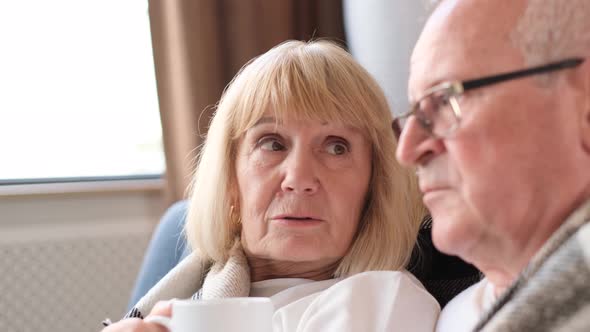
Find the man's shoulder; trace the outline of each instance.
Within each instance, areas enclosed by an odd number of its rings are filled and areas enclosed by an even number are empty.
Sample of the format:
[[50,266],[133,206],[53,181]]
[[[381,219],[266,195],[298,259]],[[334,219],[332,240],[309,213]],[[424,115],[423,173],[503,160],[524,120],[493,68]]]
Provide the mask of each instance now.
[[[582,225],[570,236],[548,257],[547,257],[537,273],[533,276],[533,280],[540,276],[545,276],[565,273],[566,274],[573,273],[578,274],[590,274],[590,222]],[[586,268],[583,268],[585,264]]]
[[580,273],[589,269],[581,269],[580,264],[590,267],[590,219],[580,218],[576,218],[577,225],[567,222],[562,228],[569,225],[569,236],[563,229],[557,241],[559,243],[551,253],[542,259],[541,271],[556,273],[564,272],[571,269],[576,270]]
[[543,329],[552,330],[577,331],[582,330],[587,331],[590,327],[590,321],[586,320],[587,313],[590,309],[590,290],[588,286],[590,282],[590,224],[584,224],[576,229],[574,233],[565,240],[549,255],[545,258],[539,268],[532,275],[526,275],[517,283],[518,287],[513,290],[511,298],[495,311],[492,317],[485,326],[485,331],[531,331]]

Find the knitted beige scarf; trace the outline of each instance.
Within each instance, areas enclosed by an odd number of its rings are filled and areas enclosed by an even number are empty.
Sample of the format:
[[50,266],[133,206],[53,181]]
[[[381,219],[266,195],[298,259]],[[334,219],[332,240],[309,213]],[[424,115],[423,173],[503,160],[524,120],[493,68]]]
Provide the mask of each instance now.
[[[168,273],[142,298],[124,318],[136,317],[143,318],[148,315],[157,302],[172,299],[208,299],[234,297],[248,297],[250,290],[250,270],[239,239],[236,240],[230,252],[228,260],[224,263],[220,262],[212,264],[209,260],[204,259],[194,252],[184,259]],[[111,324],[107,319],[103,325]]]

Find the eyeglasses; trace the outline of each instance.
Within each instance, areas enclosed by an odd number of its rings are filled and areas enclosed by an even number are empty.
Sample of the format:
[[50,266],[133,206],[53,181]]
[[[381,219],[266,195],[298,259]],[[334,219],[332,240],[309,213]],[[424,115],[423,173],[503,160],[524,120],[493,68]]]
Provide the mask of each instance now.
[[584,62],[585,58],[571,58],[565,60],[531,68],[475,79],[464,81],[454,81],[441,83],[427,90],[423,96],[414,104],[408,112],[395,117],[392,124],[392,128],[397,138],[400,136],[407,118],[414,115],[422,127],[429,132],[431,136],[440,138],[447,137],[458,128],[461,117],[461,110],[457,99],[466,91],[514,79],[555,71],[571,68],[578,66]]

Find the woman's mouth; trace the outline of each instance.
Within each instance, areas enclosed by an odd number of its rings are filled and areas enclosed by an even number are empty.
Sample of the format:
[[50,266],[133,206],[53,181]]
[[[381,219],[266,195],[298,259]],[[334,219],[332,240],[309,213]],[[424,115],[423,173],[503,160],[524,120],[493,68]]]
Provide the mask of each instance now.
[[325,221],[315,216],[286,215],[280,215],[272,218],[271,217],[271,221],[276,222],[282,225],[289,226],[298,226],[296,227],[305,226],[310,226],[319,224]]

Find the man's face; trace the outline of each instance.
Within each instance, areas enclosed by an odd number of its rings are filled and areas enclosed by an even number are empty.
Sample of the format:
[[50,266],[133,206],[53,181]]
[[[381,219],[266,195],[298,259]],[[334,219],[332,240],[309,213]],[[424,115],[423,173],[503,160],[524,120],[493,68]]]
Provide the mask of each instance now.
[[[566,73],[559,72],[550,78],[555,81],[544,86],[534,77],[514,80],[469,91],[458,99],[462,114],[458,129],[448,138],[433,138],[411,116],[400,138],[397,156],[401,163],[410,166],[417,166],[423,198],[434,219],[433,238],[439,250],[471,260],[481,249],[487,251],[491,248],[508,251],[513,250],[534,237],[535,227],[542,227],[541,219],[555,217],[560,214],[562,187],[574,184],[572,165],[579,161],[571,151],[572,145],[579,144],[576,133],[580,130],[571,114],[574,97],[568,94]],[[520,53],[510,45],[509,35],[523,9],[522,4],[513,4],[500,8],[489,1],[448,1],[443,3],[428,23],[416,47],[412,59],[409,89],[412,102],[420,97],[426,89],[445,81],[470,79],[520,69],[526,67]]]

